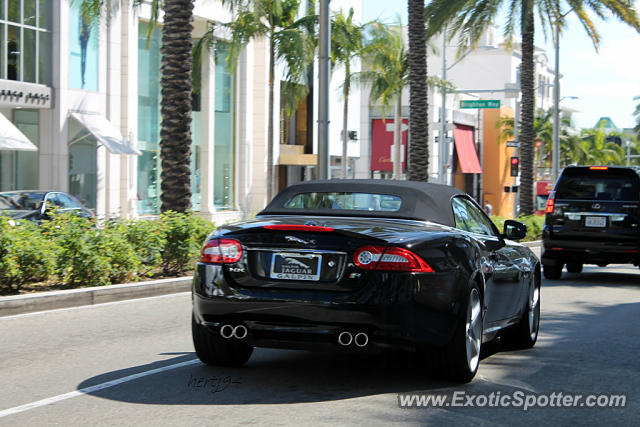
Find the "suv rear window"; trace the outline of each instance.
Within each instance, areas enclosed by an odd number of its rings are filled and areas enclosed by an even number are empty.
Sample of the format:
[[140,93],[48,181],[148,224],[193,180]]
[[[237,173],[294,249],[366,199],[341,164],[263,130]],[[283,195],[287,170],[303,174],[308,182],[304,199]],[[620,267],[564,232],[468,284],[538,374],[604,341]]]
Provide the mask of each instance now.
[[639,196],[640,188],[638,175],[632,170],[618,169],[597,170],[585,168],[565,169],[561,176],[556,189],[556,199],[585,200],[639,201]]
[[353,210],[376,211],[389,212],[397,212],[402,205],[402,201],[401,197],[383,194],[363,193],[341,192],[311,192],[297,194],[290,199],[285,203],[284,208],[291,209],[304,209]]

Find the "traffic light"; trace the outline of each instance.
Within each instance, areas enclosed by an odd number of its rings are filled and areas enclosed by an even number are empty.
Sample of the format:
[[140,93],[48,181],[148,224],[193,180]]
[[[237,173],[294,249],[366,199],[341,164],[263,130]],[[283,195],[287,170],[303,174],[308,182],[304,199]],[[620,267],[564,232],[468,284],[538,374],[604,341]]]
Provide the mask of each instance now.
[[510,171],[510,175],[513,177],[517,177],[519,173],[519,157],[515,156],[512,156],[510,162],[510,167],[511,167]]

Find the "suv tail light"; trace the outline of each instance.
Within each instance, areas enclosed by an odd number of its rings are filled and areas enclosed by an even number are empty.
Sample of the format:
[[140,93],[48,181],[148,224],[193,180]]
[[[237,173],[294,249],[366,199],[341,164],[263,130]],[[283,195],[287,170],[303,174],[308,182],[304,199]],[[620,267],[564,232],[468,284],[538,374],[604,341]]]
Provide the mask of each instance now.
[[420,272],[434,272],[430,265],[417,255],[410,251],[399,247],[365,246],[356,250],[353,256],[354,263],[359,267],[366,270],[389,271]]
[[555,197],[555,193],[553,190],[549,195],[547,202],[545,213],[547,213],[549,214],[554,212]]
[[240,260],[242,253],[242,246],[238,241],[231,239],[211,239],[205,243],[202,249],[200,262],[206,263],[227,264],[234,263]]

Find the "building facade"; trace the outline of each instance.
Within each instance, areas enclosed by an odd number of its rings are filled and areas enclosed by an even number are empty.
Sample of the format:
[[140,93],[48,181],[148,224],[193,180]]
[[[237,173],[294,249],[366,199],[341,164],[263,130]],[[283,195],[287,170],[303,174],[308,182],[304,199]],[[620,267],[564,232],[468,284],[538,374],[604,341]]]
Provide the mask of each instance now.
[[[150,8],[148,2],[134,10],[131,0],[123,0],[106,12],[99,23],[85,22],[75,0],[0,0],[0,110],[10,131],[0,131],[0,190],[53,189],[73,193],[100,217],[152,215],[159,214],[160,180],[160,55],[162,15],[157,28],[149,29]],[[266,202],[268,95],[268,40],[260,39],[250,41],[232,72],[226,65],[229,34],[221,30],[215,33],[216,47],[202,60],[198,93],[193,96],[191,163],[192,210],[207,218],[223,221],[245,217],[262,209]],[[310,95],[300,102],[294,115],[285,114],[280,95],[286,72],[276,63],[274,131],[274,156],[280,187],[314,176],[317,147],[317,74],[310,68]],[[229,9],[216,0],[196,0],[194,9],[193,40],[201,38],[214,22],[232,21]],[[334,69],[331,77],[330,134],[331,156],[341,156],[342,105],[339,87],[343,80],[341,69]],[[349,118],[357,135],[360,111],[359,95],[352,96]],[[354,8],[356,20],[361,16],[361,1],[332,1],[333,10]],[[354,158],[359,154],[357,143],[350,143],[349,154]],[[21,147],[10,135],[20,135]],[[306,13],[306,2],[302,1],[301,14]]]

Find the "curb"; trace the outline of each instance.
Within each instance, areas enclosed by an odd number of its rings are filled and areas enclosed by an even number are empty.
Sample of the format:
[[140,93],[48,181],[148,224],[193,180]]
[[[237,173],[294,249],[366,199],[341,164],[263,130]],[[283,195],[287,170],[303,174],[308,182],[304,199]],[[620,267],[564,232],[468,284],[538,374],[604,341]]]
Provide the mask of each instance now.
[[542,245],[542,241],[540,240],[535,240],[537,241],[522,242],[523,245],[530,248],[535,247],[541,247]]
[[0,297],[0,317],[47,310],[66,308],[148,297],[190,291],[193,276],[187,276],[178,278],[162,279],[138,283],[132,283],[88,288],[43,292],[30,294]]

